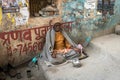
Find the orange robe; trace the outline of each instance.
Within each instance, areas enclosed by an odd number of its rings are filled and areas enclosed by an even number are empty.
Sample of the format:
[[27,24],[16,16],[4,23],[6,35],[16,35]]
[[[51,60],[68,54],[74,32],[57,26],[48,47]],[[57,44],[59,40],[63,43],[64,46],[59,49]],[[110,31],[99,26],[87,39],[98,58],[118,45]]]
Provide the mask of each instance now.
[[55,41],[54,50],[61,50],[66,48],[70,48],[71,46],[67,40],[65,38],[61,32],[55,32]]

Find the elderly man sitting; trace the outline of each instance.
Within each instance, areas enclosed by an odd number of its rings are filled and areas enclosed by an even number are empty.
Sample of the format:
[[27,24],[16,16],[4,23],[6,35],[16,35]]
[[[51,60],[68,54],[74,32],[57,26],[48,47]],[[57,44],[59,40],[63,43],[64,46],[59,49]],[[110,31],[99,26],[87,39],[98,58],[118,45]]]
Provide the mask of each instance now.
[[[75,41],[72,41],[65,31],[63,31],[65,30],[61,28],[61,23],[57,22],[59,23],[55,23],[51,29],[47,32],[46,37],[46,42],[44,46],[42,54],[41,54],[44,60],[45,59],[47,61],[48,61],[54,64],[57,63],[61,63],[67,60],[77,58],[75,57],[79,58],[81,55],[82,52],[83,54],[82,48],[83,48],[79,43],[78,45],[73,42]],[[88,55],[84,54],[85,57],[88,57],[86,56]]]

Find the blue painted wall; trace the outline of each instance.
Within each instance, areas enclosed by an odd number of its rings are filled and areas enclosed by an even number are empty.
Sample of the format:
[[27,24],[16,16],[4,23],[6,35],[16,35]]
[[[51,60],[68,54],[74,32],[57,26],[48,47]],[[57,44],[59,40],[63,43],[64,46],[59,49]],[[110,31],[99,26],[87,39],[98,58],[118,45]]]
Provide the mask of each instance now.
[[103,15],[98,15],[97,12],[97,6],[93,11],[92,9],[93,14],[94,12],[95,18],[90,18],[86,19],[85,15],[88,15],[89,14],[89,10],[84,11],[86,10],[85,9],[84,5],[86,1],[87,0],[66,0],[68,1],[62,4],[63,8],[62,18],[64,22],[74,21],[73,25],[72,26],[72,31],[68,34],[70,34],[72,38],[75,38],[75,41],[78,42],[82,40],[90,41],[91,38],[94,37],[95,34],[101,32],[101,31],[109,29],[113,27],[120,22],[120,0],[116,0],[115,2],[114,9],[114,15],[109,15],[109,12],[106,16],[106,17],[101,16]]

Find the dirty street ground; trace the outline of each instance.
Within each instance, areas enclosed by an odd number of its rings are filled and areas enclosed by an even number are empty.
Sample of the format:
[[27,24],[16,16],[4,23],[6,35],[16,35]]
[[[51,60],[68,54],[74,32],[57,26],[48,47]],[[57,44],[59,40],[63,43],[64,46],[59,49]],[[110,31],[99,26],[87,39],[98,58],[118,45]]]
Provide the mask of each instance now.
[[[27,78],[26,71],[28,68],[25,64],[25,66],[18,69],[20,72],[21,70],[22,78],[20,80],[120,80],[120,56],[120,35],[112,34],[110,34],[108,35],[96,38],[91,41],[89,46],[87,47],[86,52],[88,53],[89,57],[85,59],[81,60],[82,67],[78,68],[73,67],[72,63],[62,64],[57,66],[49,67],[47,67],[39,58],[38,64],[39,62],[39,69],[38,71],[38,66],[31,68],[29,68],[32,72],[32,76],[31,78]],[[17,78],[12,78],[12,79],[9,76],[7,80],[18,80]]]

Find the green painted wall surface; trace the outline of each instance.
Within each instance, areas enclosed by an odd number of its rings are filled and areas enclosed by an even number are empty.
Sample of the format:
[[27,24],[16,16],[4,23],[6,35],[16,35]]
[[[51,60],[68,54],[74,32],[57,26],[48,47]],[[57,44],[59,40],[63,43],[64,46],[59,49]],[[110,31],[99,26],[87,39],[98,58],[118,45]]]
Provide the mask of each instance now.
[[[86,40],[86,41],[90,38],[94,37],[97,34],[101,32],[112,28],[120,22],[120,0],[115,0],[114,11],[114,15],[109,15],[109,13],[105,15],[107,16],[105,17],[103,17],[102,14],[100,14],[97,10],[97,0],[92,0],[93,1],[95,2],[95,8],[93,9],[87,9],[85,6],[86,2],[89,1],[91,0],[89,0],[67,0],[67,2],[63,3],[63,13],[62,17],[63,21],[73,21],[74,23],[72,27],[72,31],[69,34],[74,38],[76,38],[75,42],[83,41]],[[88,16],[89,15],[91,16]]]

